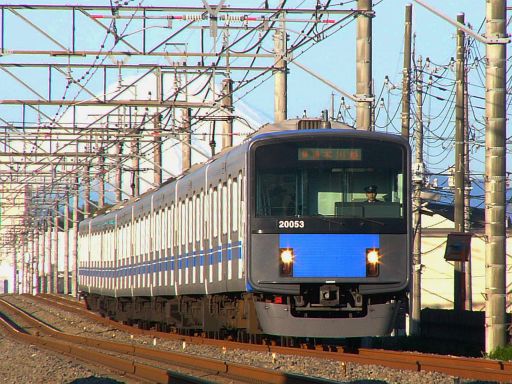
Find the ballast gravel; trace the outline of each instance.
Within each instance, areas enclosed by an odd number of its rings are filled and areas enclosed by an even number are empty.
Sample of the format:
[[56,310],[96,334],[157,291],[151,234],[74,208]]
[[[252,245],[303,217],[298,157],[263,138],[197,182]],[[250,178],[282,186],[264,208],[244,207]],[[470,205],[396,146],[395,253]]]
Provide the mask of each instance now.
[[[243,350],[226,350],[213,346],[186,343],[177,341],[130,334],[39,302],[29,296],[16,296],[9,295],[1,297],[22,308],[42,320],[64,332],[77,335],[113,340],[117,342],[138,344],[153,348],[180,352],[214,359],[260,367],[313,377],[319,377],[344,383],[373,384],[416,384],[493,383],[489,382],[462,379],[435,372],[417,372],[393,369],[381,366],[344,363],[338,361],[258,352]],[[132,383],[131,379],[107,375],[97,367],[86,365],[66,357],[59,356],[33,346],[16,344],[0,333],[0,383],[83,383],[91,384],[102,383]]]

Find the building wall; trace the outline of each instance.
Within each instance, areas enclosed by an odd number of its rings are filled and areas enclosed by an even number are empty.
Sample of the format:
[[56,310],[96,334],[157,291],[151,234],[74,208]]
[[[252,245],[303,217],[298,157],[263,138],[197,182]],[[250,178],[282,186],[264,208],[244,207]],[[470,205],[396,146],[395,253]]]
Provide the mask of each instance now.
[[[454,291],[454,273],[453,262],[445,261],[444,257],[447,233],[455,231],[453,222],[439,215],[429,216],[423,215],[422,220],[423,233],[422,242],[422,308],[453,309]],[[484,295],[485,291],[485,246],[483,230],[473,231],[474,235],[471,242],[471,273],[473,310],[481,311],[485,309]],[[507,307],[511,307],[512,299],[512,232],[507,235],[507,256],[506,260],[507,266]]]

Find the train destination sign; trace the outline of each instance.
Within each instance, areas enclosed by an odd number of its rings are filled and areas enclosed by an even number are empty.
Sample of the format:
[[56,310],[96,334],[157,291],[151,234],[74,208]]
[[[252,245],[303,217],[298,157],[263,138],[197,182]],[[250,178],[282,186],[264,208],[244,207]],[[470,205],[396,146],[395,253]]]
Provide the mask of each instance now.
[[358,161],[362,160],[361,149],[351,148],[299,148],[298,153],[298,160],[314,161],[331,160],[335,161],[339,160],[344,161]]

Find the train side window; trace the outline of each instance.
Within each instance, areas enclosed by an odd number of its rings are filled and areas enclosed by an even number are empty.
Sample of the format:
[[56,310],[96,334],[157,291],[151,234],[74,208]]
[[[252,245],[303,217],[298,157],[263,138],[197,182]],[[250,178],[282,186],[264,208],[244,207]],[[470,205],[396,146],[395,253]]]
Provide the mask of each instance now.
[[233,232],[239,231],[238,230],[238,219],[239,211],[238,213],[239,207],[239,199],[238,182],[236,178],[233,180],[231,185],[232,189],[232,196],[231,200],[232,204],[231,210],[232,216],[232,223],[233,229],[232,227]]
[[210,205],[211,187],[209,190],[205,190],[203,193],[204,199],[204,237],[211,239],[210,224],[211,220],[210,213]]
[[217,237],[218,235],[218,214],[219,216],[218,209],[218,190],[216,186],[213,190],[212,199],[212,223],[211,223],[213,231],[213,237]]
[[137,259],[140,253],[139,250],[140,239],[139,234],[139,221],[137,218],[137,222],[136,220],[133,230],[134,251],[134,255]]
[[143,259],[143,254],[144,256],[146,238],[145,233],[145,220],[143,216],[140,221],[140,228],[139,235],[141,239],[140,246],[140,250],[141,262]]
[[221,209],[222,219],[222,232],[223,234],[227,234],[228,224],[228,193],[227,183],[223,183],[225,184],[222,184],[222,197],[221,195],[222,201]]
[[149,259],[149,253],[151,249],[152,245],[152,234],[151,236],[152,223],[151,221],[152,219],[150,214],[149,213],[147,217],[146,215],[146,247],[145,251],[146,255],[146,258]]
[[194,217],[195,235],[195,239],[194,243],[200,239],[200,225],[201,227],[200,218],[200,196],[195,194],[194,199]]
[[193,201],[194,203],[193,197],[189,197],[187,207],[188,228],[188,243],[193,243],[193,226],[194,222],[193,217]]
[[181,201],[180,206],[180,221],[178,222],[182,223],[180,234],[181,234],[181,243],[182,247],[185,244],[187,231],[186,230],[187,227],[186,222],[187,219],[185,211],[185,201]]
[[[161,239],[160,248],[158,249],[162,250],[166,247],[167,229],[167,207],[164,207],[161,212],[161,221],[162,221],[160,229],[161,235]],[[162,254],[161,257],[163,257]]]
[[156,216],[156,222],[155,227],[152,232],[155,234],[155,244],[153,250],[153,251],[162,249],[161,248],[161,230],[162,226],[161,219],[161,210],[158,210]]
[[173,203],[169,209],[168,214],[169,235],[168,238],[168,246],[171,250],[171,254],[174,254],[173,253],[172,249],[176,241],[175,232],[175,224],[174,220],[175,208],[175,204]]

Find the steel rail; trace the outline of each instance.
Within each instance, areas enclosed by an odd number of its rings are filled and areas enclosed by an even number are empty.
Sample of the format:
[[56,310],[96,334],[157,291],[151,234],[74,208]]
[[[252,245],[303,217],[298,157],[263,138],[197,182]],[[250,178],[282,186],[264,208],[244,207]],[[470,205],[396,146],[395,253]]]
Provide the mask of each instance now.
[[363,364],[380,365],[392,368],[418,371],[439,372],[463,378],[482,380],[493,380],[503,382],[512,382],[512,363],[489,359],[427,354],[415,352],[394,351],[375,349],[359,348],[356,353],[344,351],[342,347],[317,346],[316,349],[283,347],[279,346],[251,344],[232,341],[209,339],[202,337],[181,335],[141,329],[126,325],[103,317],[85,309],[84,305],[57,295],[43,295],[34,297],[44,300],[60,308],[80,314],[118,329],[137,334],[183,341],[189,343],[204,344],[233,349],[242,349],[287,355],[297,355],[351,362]]
[[[61,347],[65,350],[69,348],[70,353],[74,355],[74,348],[78,348],[80,353],[84,355],[84,347],[88,347],[125,355],[129,360],[110,355],[100,354],[104,356],[94,362],[102,364],[105,359],[115,361],[114,365],[119,367],[121,371],[131,373],[127,368],[134,365],[133,374],[143,374],[140,377],[160,383],[166,383],[163,372],[168,376],[169,372],[165,369],[139,363],[133,361],[133,357],[176,366],[201,372],[202,375],[219,376],[239,381],[251,383],[256,381],[261,383],[276,384],[280,383],[287,384],[315,384],[319,383],[334,384],[334,381],[318,378],[314,378],[288,373],[281,372],[213,359],[204,358],[199,356],[153,349],[132,344],[127,344],[68,334],[61,332],[42,322],[22,309],[0,298],[0,307],[7,307],[32,326],[38,329],[39,338],[57,344],[63,341],[72,344]],[[74,346],[74,344],[82,346],[80,348]],[[86,359],[90,353],[88,349]],[[51,337],[47,339],[44,334]]]

